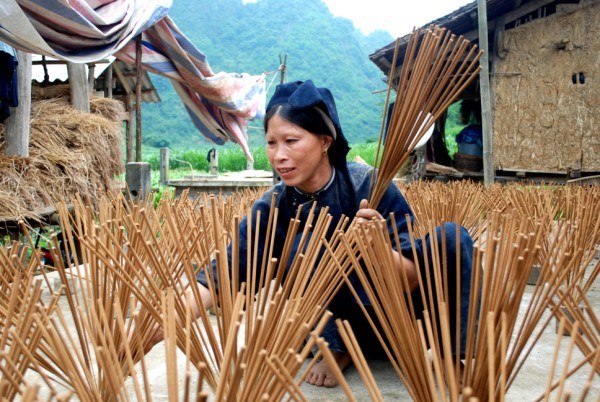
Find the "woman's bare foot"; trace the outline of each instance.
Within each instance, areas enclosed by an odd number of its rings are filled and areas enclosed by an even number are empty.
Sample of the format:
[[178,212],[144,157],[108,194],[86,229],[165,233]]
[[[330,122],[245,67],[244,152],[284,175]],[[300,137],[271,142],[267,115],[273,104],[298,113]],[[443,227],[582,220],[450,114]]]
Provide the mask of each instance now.
[[[305,382],[306,382],[319,387],[324,386],[329,388],[337,386],[338,382],[334,375],[332,370],[330,369],[325,360],[322,360],[315,365],[305,378]],[[333,356],[341,371],[345,370],[350,365],[351,359],[350,354],[336,351],[332,351]]]

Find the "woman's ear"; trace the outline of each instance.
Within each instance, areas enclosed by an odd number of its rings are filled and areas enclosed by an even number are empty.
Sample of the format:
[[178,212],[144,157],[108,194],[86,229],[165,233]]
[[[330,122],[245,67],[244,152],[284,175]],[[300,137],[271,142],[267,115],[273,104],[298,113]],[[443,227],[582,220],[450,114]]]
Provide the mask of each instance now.
[[326,135],[322,135],[321,138],[323,142],[323,146],[325,151],[327,150],[331,147],[333,140],[334,139],[330,136]]

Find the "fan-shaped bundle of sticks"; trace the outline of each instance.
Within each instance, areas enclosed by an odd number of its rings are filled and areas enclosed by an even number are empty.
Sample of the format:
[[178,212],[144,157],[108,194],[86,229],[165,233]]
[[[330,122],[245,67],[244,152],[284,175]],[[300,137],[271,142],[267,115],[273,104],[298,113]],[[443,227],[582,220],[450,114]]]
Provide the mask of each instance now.
[[369,204],[375,209],[386,189],[420,140],[439,117],[457,98],[475,77],[479,70],[478,61],[482,53],[465,38],[456,36],[444,28],[434,26],[423,31],[415,29],[409,37],[402,69],[396,84],[395,70],[399,43],[397,39],[389,81],[385,108],[386,112],[392,88],[396,91],[396,98],[384,141],[383,134],[386,119],[384,114],[376,159],[378,161],[381,145],[383,149],[376,179],[372,184],[372,191]]
[[[318,349],[307,370],[322,357],[336,367],[324,340],[319,335],[330,316],[325,307],[341,285],[351,266],[347,263],[344,270],[328,256],[323,257],[312,275],[321,248],[339,249],[339,239],[324,240],[332,219],[324,208],[317,216],[312,210],[301,232],[298,218],[290,222],[288,239],[302,237],[302,253],[290,258],[291,241],[286,242],[280,262],[272,259],[269,247],[262,261],[257,261],[255,239],[251,238],[251,256],[233,256],[233,265],[240,257],[251,260],[247,284],[241,284],[235,273],[236,266],[228,267],[226,245],[230,241],[237,245],[239,216],[233,216],[234,224],[224,224],[223,218],[238,210],[241,200],[212,197],[202,198],[207,204],[187,198],[171,200],[166,196],[155,209],[149,204],[132,203],[120,196],[102,202],[97,212],[80,200],[76,201],[71,213],[63,203],[57,207],[61,221],[61,233],[52,235],[56,268],[65,288],[68,308],[64,311],[58,308],[50,314],[39,314],[36,319],[44,329],[40,345],[31,352],[35,359],[34,367],[54,397],[65,390],[83,400],[128,400],[132,392],[137,400],[151,400],[151,392],[145,355],[157,331],[164,331],[165,361],[170,401],[181,397],[201,400],[208,395],[201,384],[208,384],[216,400],[306,400],[299,387],[305,377],[300,372],[313,349]],[[198,270],[209,266],[213,257],[217,260],[219,292],[215,289],[213,273],[208,269],[209,286],[215,305],[215,317],[211,316],[201,307],[197,321],[190,310],[194,300],[201,304],[196,281]],[[272,244],[278,211],[273,207],[270,217],[255,217],[269,221],[266,244]],[[177,349],[185,354],[184,390],[178,381]],[[76,260],[70,268],[59,250],[59,237],[64,237],[67,250]],[[373,380],[358,350],[354,356],[364,378]],[[352,393],[340,371],[335,374],[349,400],[353,400]],[[349,221],[343,219],[335,229],[342,232]],[[284,271],[289,262],[290,268],[283,282]],[[351,329],[343,333],[350,339]],[[229,234],[226,227],[236,228]]]
[[[548,310],[560,317],[565,305],[575,318],[574,325],[563,319],[563,326],[576,334],[572,339],[583,355],[573,368],[565,369],[556,383],[549,380],[549,393],[563,393],[566,378],[591,363],[590,379],[599,370],[598,325],[594,311],[578,310],[599,269],[598,264],[582,279],[589,256],[590,238],[597,238],[596,217],[574,205],[594,206],[595,189],[569,189],[569,206],[560,202],[562,214],[541,208],[552,217],[528,217],[515,211],[517,203],[502,213],[487,211],[481,225],[487,229],[475,248],[473,288],[470,313],[466,359],[462,375],[450,352],[447,285],[443,259],[424,260],[435,274],[420,278],[420,291],[437,287],[437,299],[429,301],[424,319],[418,322],[406,293],[406,279],[397,271],[390,251],[398,236],[390,238],[383,221],[365,227],[342,219],[332,239],[323,238],[331,223],[326,211],[310,214],[302,231],[298,218],[290,221],[287,239],[302,238],[301,251],[291,262],[289,240],[279,261],[272,259],[273,230],[278,218],[275,207],[269,217],[250,218],[268,221],[264,257],[258,261],[255,237],[249,236],[251,256],[232,255],[232,267],[225,257],[230,240],[236,250],[239,219],[258,194],[245,193],[249,199],[214,197],[163,199],[157,207],[116,196],[100,203],[98,212],[78,199],[72,212],[60,204],[61,234],[52,236],[57,271],[66,289],[67,310],[60,309],[54,297],[46,309],[26,292],[38,292],[31,278],[41,263],[35,252],[24,270],[25,252],[0,250],[1,295],[0,312],[11,331],[2,331],[2,339],[15,339],[10,350],[28,363],[18,366],[16,357],[5,358],[2,380],[8,394],[26,401],[34,392],[22,372],[35,370],[53,397],[59,400],[64,391],[83,400],[152,399],[145,353],[157,330],[163,330],[169,400],[206,400],[208,393],[201,388],[207,383],[215,400],[305,399],[301,389],[303,363],[315,345],[319,350],[309,367],[321,356],[337,368],[319,332],[330,316],[323,310],[353,269],[357,270],[382,325],[381,340],[399,377],[415,400],[457,399],[461,381],[464,397],[502,400],[551,317]],[[213,257],[217,260],[217,279],[207,271],[216,314],[213,318],[202,309],[199,321],[195,321],[190,302],[201,298],[194,284],[198,270],[209,265]],[[347,323],[337,322],[341,334],[373,400],[383,399]],[[545,286],[535,286],[522,320],[517,319],[532,262],[540,260]],[[235,274],[240,257],[250,260],[248,282],[245,286]],[[451,219],[433,212],[422,235],[436,236],[434,226]],[[60,236],[76,264],[70,267],[58,249]],[[353,396],[340,371],[334,373],[350,401]],[[178,350],[186,356],[184,373],[178,372]],[[539,256],[544,239],[549,239],[548,254],[541,260]],[[556,235],[548,236],[548,220],[556,219]],[[17,347],[27,337],[38,340],[20,351]],[[11,314],[10,305],[21,307],[20,313]],[[283,271],[289,264],[290,269],[284,282]],[[219,280],[219,292],[214,288],[213,279]],[[18,287],[20,271],[25,272]]]
[[53,310],[57,302],[57,295],[51,298],[50,302],[44,306],[41,302],[42,288],[42,281],[35,276],[37,265],[34,259],[27,259],[27,248],[15,243],[10,247],[0,249],[0,394],[3,400],[36,400],[37,390],[28,386],[25,380],[26,373],[35,363],[34,352],[38,349],[42,336],[43,329],[37,318],[39,314],[44,314]]
[[446,183],[435,181],[420,181],[403,186],[401,190],[414,214],[413,230],[418,238],[428,233],[428,223],[446,221],[455,223],[466,228],[471,236],[475,239],[479,238],[482,228],[481,223],[486,213],[492,210],[485,189],[481,183],[466,180]]
[[[551,307],[559,321],[560,326],[557,332],[560,336],[566,334],[572,337],[573,344],[579,348],[583,357],[580,362],[575,365],[571,372],[578,370],[586,363],[592,363],[591,370],[590,383],[594,372],[600,375],[600,322],[596,313],[587,296],[586,292],[579,286],[575,286],[573,289],[563,290],[562,288],[558,290],[557,297],[551,300]],[[597,272],[600,267],[600,261],[599,260],[592,269]],[[553,385],[548,388],[549,393],[557,385]]]
[[[419,274],[419,291],[427,302],[422,320],[417,320],[408,289],[408,281],[396,267],[391,251],[397,236],[389,236],[385,221],[373,222],[368,226],[352,225],[344,237],[345,257],[337,250],[337,260],[351,260],[368,295],[377,319],[382,329],[380,339],[397,373],[413,399],[422,401],[444,399],[447,392],[451,400],[459,400],[462,385],[462,398],[471,397],[481,401],[502,400],[543,332],[550,322],[553,314],[546,314],[548,306],[555,306],[572,285],[564,287],[567,268],[579,259],[571,257],[573,239],[581,238],[565,230],[560,231],[561,235],[550,238],[550,253],[542,262],[542,271],[552,273],[545,277],[545,286],[535,287],[521,319],[517,320],[524,295],[531,266],[538,257],[543,239],[547,236],[548,225],[532,224],[520,214],[491,212],[483,225],[487,228],[485,244],[480,240],[474,249],[473,276],[470,284],[461,284],[459,276],[455,280],[458,295],[462,286],[471,286],[466,350],[460,351],[460,344],[452,345],[449,320],[448,277],[444,270],[445,234],[441,236],[442,244],[438,250],[437,241],[432,241],[432,260],[425,259],[425,272],[432,272],[424,277]],[[589,315],[590,324],[585,326],[587,338],[581,342],[583,358],[576,368],[582,368],[584,363],[593,364],[592,373],[598,365],[594,330],[596,324],[594,315]],[[429,222],[428,236],[437,240],[435,226],[443,222]],[[460,370],[458,361],[454,355],[465,354],[464,369]],[[575,368],[563,372],[562,383],[575,372]],[[456,318],[460,319],[460,301],[456,300]],[[430,297],[432,289],[437,289],[436,298]],[[585,262],[578,269],[585,270]]]
[[[568,288],[575,289],[571,284],[581,287],[583,292],[576,292],[570,296],[576,298],[586,293],[598,275],[597,271],[593,270],[589,276],[585,275],[586,268],[592,261],[596,252],[595,246],[600,242],[600,216],[597,211],[600,210],[600,189],[596,186],[536,186],[508,185],[500,192],[495,192],[498,198],[503,200],[502,210],[512,212],[521,216],[524,222],[529,222],[530,230],[534,230],[535,225],[544,225],[544,236],[540,245],[541,249],[536,261],[536,265],[546,267],[549,271],[541,272],[540,282],[543,283],[554,274],[563,282],[563,291]],[[564,239],[565,255],[568,259],[556,265],[547,263],[548,259],[555,253],[556,241],[557,237]],[[557,273],[558,268],[564,272]]]

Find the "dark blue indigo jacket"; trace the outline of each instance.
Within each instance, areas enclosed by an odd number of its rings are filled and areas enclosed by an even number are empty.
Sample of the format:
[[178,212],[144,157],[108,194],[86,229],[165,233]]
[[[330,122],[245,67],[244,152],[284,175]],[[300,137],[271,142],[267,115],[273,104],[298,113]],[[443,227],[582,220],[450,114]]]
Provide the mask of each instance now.
[[[313,202],[311,198],[300,193],[293,187],[288,187],[282,181],[266,192],[254,204],[252,208],[253,222],[256,222],[257,211],[261,211],[260,229],[257,261],[259,266],[263,257],[262,252],[265,248],[265,235],[273,193],[277,193],[275,205],[278,209],[278,214],[273,257],[279,258],[283,249],[290,220],[295,217],[299,206],[303,207],[300,216],[301,224],[292,254],[289,261],[293,261],[302,231]],[[324,206],[330,207],[328,212],[333,218],[327,238],[331,238],[337,224],[342,216],[353,218],[358,210],[360,201],[368,198],[369,187],[371,181],[372,167],[352,162],[347,164],[347,170],[337,169],[333,181],[329,187],[320,193],[316,199],[317,207],[315,214]],[[402,253],[412,260],[412,253],[406,218],[407,213],[412,223],[413,216],[408,204],[395,184],[391,184],[388,188],[377,209],[383,217],[387,219],[390,235],[393,231],[389,215],[393,212],[401,244]],[[246,264],[248,219],[244,217],[239,227],[239,273],[240,283],[245,282],[247,273]],[[363,303],[370,304],[355,274],[351,279]],[[197,278],[200,283],[207,287],[207,280],[205,272],[201,271]],[[335,297],[346,299],[350,297],[347,289],[343,290]],[[231,266],[231,243],[228,247],[229,268]],[[420,257],[421,251],[420,242],[416,242],[417,252]],[[213,260],[212,267],[216,281],[216,264]],[[256,232],[252,231],[253,237]]]

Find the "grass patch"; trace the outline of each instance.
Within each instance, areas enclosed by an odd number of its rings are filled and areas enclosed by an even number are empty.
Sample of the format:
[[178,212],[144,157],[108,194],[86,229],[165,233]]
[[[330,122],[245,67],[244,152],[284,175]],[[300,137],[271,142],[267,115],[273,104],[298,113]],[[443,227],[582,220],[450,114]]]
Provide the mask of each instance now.
[[[199,149],[170,149],[169,171],[170,170],[170,179],[181,178],[187,175],[198,174],[205,174],[209,173],[209,163],[207,159],[207,154],[211,148],[203,148]],[[246,169],[246,159],[245,155],[240,147],[218,147],[218,158],[219,172],[221,173],[242,171]],[[348,155],[348,160],[352,161],[357,155],[364,159],[368,164],[373,165],[377,148],[377,143],[369,143],[365,144],[350,144],[351,149]],[[266,156],[265,147],[251,147],[251,152],[254,159],[254,170],[271,170],[271,167]],[[160,168],[160,150],[156,148],[144,148],[143,161],[149,163],[153,172],[158,172]]]

